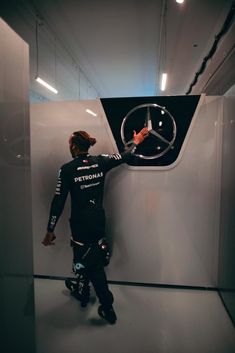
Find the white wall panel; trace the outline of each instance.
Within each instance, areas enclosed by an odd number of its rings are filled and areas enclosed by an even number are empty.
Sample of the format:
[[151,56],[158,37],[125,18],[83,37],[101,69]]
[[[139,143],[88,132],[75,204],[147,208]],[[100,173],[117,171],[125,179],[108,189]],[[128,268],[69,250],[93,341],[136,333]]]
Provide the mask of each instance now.
[[235,258],[234,254],[235,250],[235,220],[234,216],[235,202],[235,153],[235,142],[234,138],[235,132],[235,121],[234,117],[235,107],[235,96],[228,96],[224,100],[223,138],[222,161],[221,192],[221,212],[220,235],[219,274],[218,281],[218,285],[221,290],[221,294],[234,322],[235,320]]
[[194,117],[193,128],[187,142],[181,161],[171,169],[165,170],[136,170],[122,166],[118,171],[112,171],[106,187],[106,204],[108,221],[107,228],[114,242],[112,262],[109,269],[109,279],[115,280],[190,285],[203,285],[207,286],[216,285],[218,246],[219,181],[221,133],[221,98],[207,97],[198,114]]
[[[78,130],[86,130],[98,140],[97,144],[91,149],[91,153],[98,154],[106,152],[111,153],[115,151],[109,135],[109,127],[104,125],[103,120],[103,112],[98,100],[88,100],[86,101],[57,102],[31,105],[31,142],[32,164],[32,184],[33,208],[34,257],[35,273],[38,274],[63,276],[64,275],[71,275],[71,271],[72,253],[69,245],[70,235],[70,231],[68,223],[70,208],[69,202],[71,198],[68,198],[64,212],[57,226],[56,231],[57,238],[55,247],[45,247],[40,243],[45,234],[49,213],[50,204],[55,191],[57,176],[60,166],[72,159],[69,149],[68,142],[71,133]],[[88,108],[97,114],[96,118],[85,111]]]
[[[134,167],[122,166],[111,172],[106,181],[105,202],[107,217],[107,235],[113,243],[113,258],[107,274],[110,280],[209,286],[216,284],[217,270],[218,240],[219,182],[221,136],[220,132],[221,106],[221,99],[217,97],[206,97],[194,121],[181,161],[172,168],[157,170],[139,170]],[[68,208],[64,213],[57,227],[57,246],[45,248],[40,244],[45,232],[50,202],[55,188],[57,171],[61,165],[70,159],[67,143],[69,134],[75,130],[84,129],[97,137],[98,142],[91,153],[111,152],[115,150],[115,144],[110,136],[110,131],[104,128],[103,112],[98,100],[96,101],[64,102],[32,105],[31,110],[33,205],[33,215],[35,246],[35,273],[61,276],[70,274],[71,262],[71,251],[69,245]],[[83,113],[88,103],[93,111],[99,111],[98,119]]]

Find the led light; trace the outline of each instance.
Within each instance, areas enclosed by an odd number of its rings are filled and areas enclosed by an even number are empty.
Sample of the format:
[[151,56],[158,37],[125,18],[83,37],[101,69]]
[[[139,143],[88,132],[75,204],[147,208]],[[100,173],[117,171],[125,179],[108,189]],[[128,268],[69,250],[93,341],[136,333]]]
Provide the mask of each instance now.
[[162,74],[161,87],[161,91],[164,91],[166,87],[167,74],[165,73]]
[[184,1],[185,0],[176,0],[177,3],[182,4]]
[[159,121],[159,126],[162,126],[162,121]]
[[50,85],[45,81],[40,78],[41,77],[36,77],[36,81],[38,82],[45,87],[54,93],[57,94],[58,92],[55,88]]
[[86,109],[86,112],[94,116],[96,116],[98,115],[89,109]]

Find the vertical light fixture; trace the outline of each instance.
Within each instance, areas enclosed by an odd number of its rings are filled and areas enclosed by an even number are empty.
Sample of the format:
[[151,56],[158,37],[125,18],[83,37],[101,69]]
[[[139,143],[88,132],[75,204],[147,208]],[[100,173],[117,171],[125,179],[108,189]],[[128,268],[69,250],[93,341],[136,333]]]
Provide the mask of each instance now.
[[167,73],[162,73],[161,84],[161,91],[165,91],[166,87],[167,77]]
[[78,98],[76,99],[80,100],[81,96],[80,98],[80,69],[78,65],[76,64],[75,63],[75,68],[77,75],[78,89]]
[[158,52],[158,80],[160,88],[161,91],[165,91],[167,82],[166,61],[166,53],[167,33],[167,0],[162,0],[161,16],[160,21],[159,41]]
[[[41,78],[40,79],[38,71],[39,65],[39,53],[38,36],[38,18],[36,18],[36,75],[35,80],[42,85],[55,94],[58,94],[58,90],[57,90],[47,82]],[[56,65],[56,60],[55,63]]]

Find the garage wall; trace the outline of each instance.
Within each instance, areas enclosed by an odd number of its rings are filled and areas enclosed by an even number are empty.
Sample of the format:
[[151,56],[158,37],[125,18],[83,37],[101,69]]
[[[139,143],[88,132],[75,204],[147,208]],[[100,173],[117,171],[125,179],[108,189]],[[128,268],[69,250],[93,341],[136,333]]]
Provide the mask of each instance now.
[[[106,181],[105,196],[105,205],[107,217],[107,235],[113,245],[113,258],[108,270],[108,276],[110,280],[189,285],[216,286],[217,280],[219,225],[219,194],[221,151],[221,120],[222,116],[221,97],[206,97],[194,117],[185,141],[184,150],[179,161],[170,168],[150,170],[139,170],[138,167],[121,166],[111,172]],[[41,241],[45,233],[50,202],[53,195],[59,167],[70,159],[67,142],[70,134],[73,130],[83,129],[97,137],[98,142],[91,153],[114,152],[116,149],[100,100],[36,104],[31,106],[31,131],[34,241],[35,274],[64,276],[71,275],[71,250],[69,246],[70,231],[68,227],[69,203],[57,227],[57,243],[55,247],[42,247]],[[87,107],[97,113],[97,117],[90,116],[84,111]]]

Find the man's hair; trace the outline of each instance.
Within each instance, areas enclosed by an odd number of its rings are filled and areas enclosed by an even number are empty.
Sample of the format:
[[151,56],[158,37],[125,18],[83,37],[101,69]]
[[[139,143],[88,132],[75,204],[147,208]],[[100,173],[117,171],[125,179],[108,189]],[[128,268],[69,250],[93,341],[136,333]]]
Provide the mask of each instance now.
[[87,132],[83,131],[75,131],[77,132],[73,132],[72,137],[72,144],[76,145],[80,150],[85,151],[86,151],[92,146],[96,143],[96,139],[90,136]]

